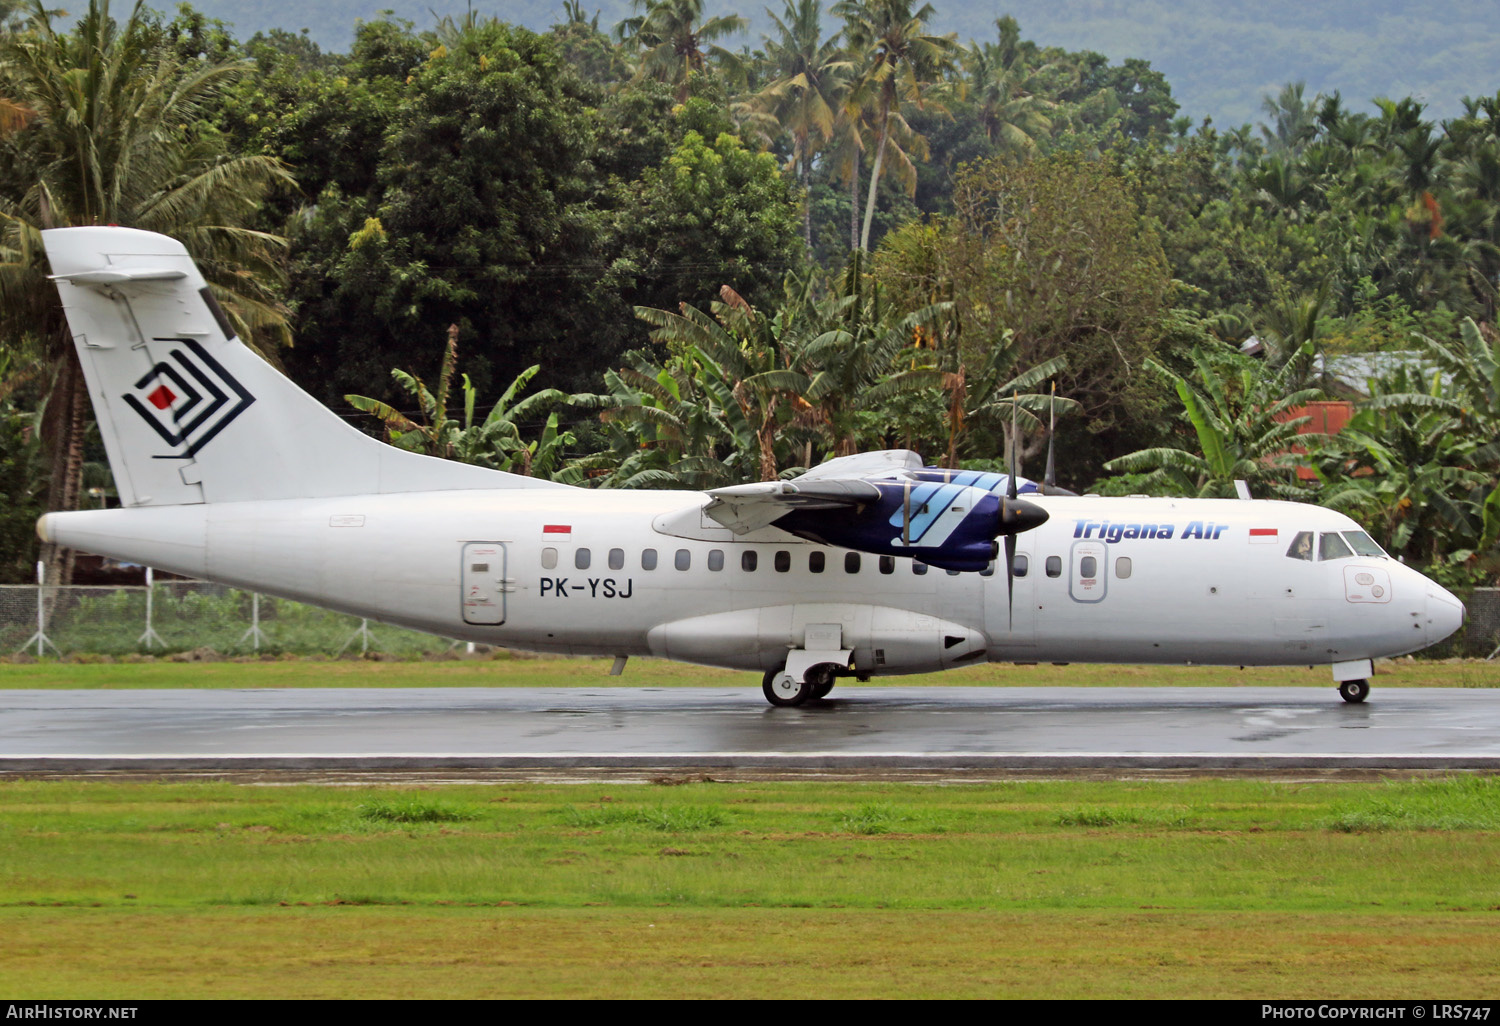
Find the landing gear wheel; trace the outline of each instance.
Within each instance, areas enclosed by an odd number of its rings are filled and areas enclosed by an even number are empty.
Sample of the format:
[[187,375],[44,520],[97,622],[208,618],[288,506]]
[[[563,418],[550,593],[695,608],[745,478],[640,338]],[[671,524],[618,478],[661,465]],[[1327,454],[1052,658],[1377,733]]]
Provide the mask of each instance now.
[[1368,680],[1358,679],[1341,682],[1338,688],[1339,693],[1345,702],[1355,704],[1364,702],[1368,696],[1370,689]]
[[814,685],[797,679],[781,668],[765,673],[763,681],[763,692],[767,700],[774,706],[783,707],[801,705],[812,697]]
[[830,680],[812,686],[811,697],[815,699],[821,699],[825,697],[830,693],[834,686],[834,681]]

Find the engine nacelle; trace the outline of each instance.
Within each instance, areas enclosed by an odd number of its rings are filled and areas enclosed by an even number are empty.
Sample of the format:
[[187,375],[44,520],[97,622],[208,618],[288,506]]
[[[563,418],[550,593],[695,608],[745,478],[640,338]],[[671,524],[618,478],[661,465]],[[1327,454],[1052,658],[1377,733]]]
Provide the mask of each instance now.
[[742,669],[772,670],[789,661],[789,652],[816,647],[809,644],[809,628],[837,626],[842,649],[851,651],[854,670],[860,674],[891,675],[933,672],[982,660],[987,654],[988,639],[980,630],[905,609],[859,604],[831,603],[807,603],[746,609],[674,621],[653,627],[646,637],[653,656]]
[[879,492],[879,499],[833,516],[827,511],[794,510],[774,522],[776,527],[811,541],[881,555],[910,557],[939,568],[961,571],[983,571],[998,553],[996,537],[1034,528],[1047,520],[1046,512],[1030,502],[1006,499],[982,488],[941,481],[894,480],[869,481]]

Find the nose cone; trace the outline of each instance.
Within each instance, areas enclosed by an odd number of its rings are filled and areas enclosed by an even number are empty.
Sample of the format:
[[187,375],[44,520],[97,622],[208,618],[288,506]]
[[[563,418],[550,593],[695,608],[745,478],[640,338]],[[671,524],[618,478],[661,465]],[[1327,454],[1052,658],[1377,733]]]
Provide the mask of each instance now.
[[1462,626],[1466,613],[1464,606],[1455,596],[1437,584],[1429,582],[1426,591],[1426,636],[1428,644],[1433,644],[1450,636]]
[[1020,499],[1007,499],[1001,499],[1001,512],[998,536],[1013,535],[1028,531],[1040,526],[1050,518],[1048,512],[1036,504]]

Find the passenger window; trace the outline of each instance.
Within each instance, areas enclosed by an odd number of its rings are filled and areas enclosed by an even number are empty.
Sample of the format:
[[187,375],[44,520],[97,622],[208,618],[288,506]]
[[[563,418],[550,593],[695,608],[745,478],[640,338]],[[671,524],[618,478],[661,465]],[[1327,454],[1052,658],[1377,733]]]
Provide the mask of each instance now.
[[622,570],[624,563],[624,554],[623,549],[617,548],[611,548],[608,553],[608,567],[612,570]]
[[722,550],[714,549],[709,551],[708,560],[708,569],[712,572],[722,571],[724,564],[724,554]]
[[996,567],[996,562],[992,559],[985,568],[979,572],[982,577],[989,577],[994,575]]
[[691,554],[689,550],[685,549],[680,549],[676,551],[674,561],[675,568],[680,571],[685,571],[689,569],[691,564]]
[[886,575],[893,574],[895,569],[895,561],[893,556],[884,555],[879,557],[878,568],[880,573]]
[[1331,560],[1349,557],[1353,555],[1352,551],[1339,534],[1332,532],[1325,532],[1320,535],[1319,544],[1319,560]]
[[960,571],[953,569],[949,569],[946,571],[949,576],[958,576],[960,573]]
[[1132,571],[1132,562],[1131,557],[1123,557],[1117,557],[1115,570],[1117,578],[1121,579],[1130,578]]
[[1079,567],[1080,577],[1083,579],[1093,579],[1097,577],[1097,558],[1093,556],[1085,556],[1080,560]]
[[747,550],[742,553],[741,566],[743,571],[748,572],[753,572],[757,569],[758,563],[758,553],[754,550]]
[[1047,577],[1052,578],[1060,578],[1062,569],[1060,556],[1054,556],[1046,557],[1045,564],[1045,572]]
[[928,571],[928,565],[919,561],[913,560],[912,563],[912,572],[916,575],[925,575]]
[[556,548],[550,547],[545,547],[541,553],[541,566],[545,569],[555,569],[558,559],[558,552]]
[[591,562],[591,553],[589,548],[580,548],[575,551],[575,567],[581,570],[588,569]]
[[849,552],[845,554],[844,563],[844,569],[847,574],[855,574],[859,573],[861,565],[861,558],[859,553],[853,552]]
[[1362,556],[1384,556],[1385,554],[1378,544],[1367,534],[1361,531],[1344,531],[1343,536],[1349,543],[1356,554]]
[[642,551],[641,562],[641,566],[642,570],[651,571],[657,568],[658,554],[654,548],[648,548]]
[[1016,578],[1022,578],[1026,577],[1029,570],[1029,557],[1024,554],[1016,554],[1013,566],[1013,573]]
[[1311,561],[1313,557],[1312,550],[1313,545],[1312,541],[1313,537],[1312,532],[1304,531],[1295,535],[1286,553],[1287,557],[1300,560]]
[[814,551],[809,554],[809,570],[813,573],[817,574],[823,572],[825,568],[825,554],[821,551]]
[[790,567],[790,553],[786,550],[779,550],[775,553],[774,560],[774,569],[779,573],[785,573],[789,571]]

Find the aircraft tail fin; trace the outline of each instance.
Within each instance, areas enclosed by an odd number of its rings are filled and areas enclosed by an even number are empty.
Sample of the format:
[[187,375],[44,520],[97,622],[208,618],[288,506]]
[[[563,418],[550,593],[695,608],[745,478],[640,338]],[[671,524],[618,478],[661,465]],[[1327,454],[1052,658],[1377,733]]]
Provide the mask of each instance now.
[[44,230],[43,240],[83,369],[123,506],[144,506],[476,488],[567,487],[399,450],[358,432],[242,344],[181,242],[158,234],[116,226]]

